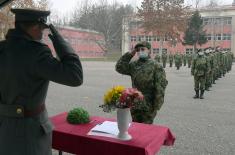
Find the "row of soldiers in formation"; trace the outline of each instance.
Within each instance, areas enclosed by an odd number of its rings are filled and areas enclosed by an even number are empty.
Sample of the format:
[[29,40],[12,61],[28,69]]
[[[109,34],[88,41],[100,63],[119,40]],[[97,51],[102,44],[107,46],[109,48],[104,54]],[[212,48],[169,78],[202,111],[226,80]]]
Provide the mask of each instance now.
[[[195,99],[198,98],[203,99],[204,97],[204,92],[205,90],[209,91],[211,86],[216,83],[214,82],[223,76],[232,69],[233,57],[233,53],[230,51],[217,48],[215,49],[208,47],[210,48],[203,49],[205,50],[200,49],[197,51],[197,55],[193,58],[192,62],[191,73],[194,77],[194,87],[196,94],[194,97]],[[199,93],[200,90],[200,95]]]
[[162,63],[162,64],[165,69],[166,65],[166,63],[168,60],[171,68],[173,64],[173,60],[175,63],[175,67],[176,67],[178,71],[182,65],[186,66],[187,63],[189,69],[191,66],[191,73],[194,77],[194,89],[196,93],[197,94],[193,97],[203,99],[204,97],[204,92],[205,90],[209,91],[211,86],[216,83],[214,82],[223,76],[225,76],[225,74],[231,70],[232,66],[233,58],[233,54],[231,51],[227,50],[220,49],[219,47],[215,48],[216,49],[209,47],[204,49],[199,49],[193,54],[189,53],[183,54],[177,53],[173,55],[171,52],[168,56],[166,52],[163,52],[161,56],[157,53],[154,59],[159,63],[163,62]]
[[191,66],[192,61],[193,59],[193,55],[191,53],[181,54],[177,52],[174,56],[171,52],[168,56],[166,52],[163,52],[161,56],[158,53],[156,54],[154,59],[159,63],[163,62],[162,63],[164,68],[166,67],[166,63],[168,60],[171,68],[173,66],[173,62],[174,60],[175,64],[176,67],[178,71],[182,65],[186,66],[186,64],[188,64],[188,68],[192,67]]

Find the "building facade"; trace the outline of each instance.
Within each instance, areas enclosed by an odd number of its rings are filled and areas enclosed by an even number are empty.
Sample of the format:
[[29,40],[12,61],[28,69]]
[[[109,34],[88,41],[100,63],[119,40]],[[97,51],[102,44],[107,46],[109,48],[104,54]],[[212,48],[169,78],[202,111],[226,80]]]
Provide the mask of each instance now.
[[[201,46],[197,45],[197,48],[215,47],[219,46],[225,49],[229,49],[233,52],[235,52],[235,6],[233,2],[233,5],[229,5],[210,8],[201,8],[199,11],[203,19],[204,30],[206,31],[206,35],[208,42]],[[159,52],[160,44],[160,39],[156,36],[152,35],[151,33],[147,33],[140,27],[141,23],[135,15],[130,15],[123,19],[123,25],[122,48],[122,54],[123,54],[129,51],[134,47],[137,42],[142,41],[147,41],[151,43],[152,47],[152,53],[154,54]],[[194,51],[192,46],[184,46],[180,41],[175,41],[175,43],[171,40],[165,38],[163,42],[163,51],[166,51],[168,53],[173,53],[179,52],[181,53],[190,52]],[[180,37],[183,38],[183,32]]]
[[[105,53],[105,49],[103,46],[105,41],[104,40],[104,36],[101,34],[95,31],[88,30],[75,28],[71,27],[57,27],[57,28],[60,33],[64,38],[67,42],[69,42],[77,54],[82,58],[93,58],[104,57]],[[48,33],[47,31],[44,35],[43,39],[46,44],[54,51],[52,43],[48,36],[49,31]]]

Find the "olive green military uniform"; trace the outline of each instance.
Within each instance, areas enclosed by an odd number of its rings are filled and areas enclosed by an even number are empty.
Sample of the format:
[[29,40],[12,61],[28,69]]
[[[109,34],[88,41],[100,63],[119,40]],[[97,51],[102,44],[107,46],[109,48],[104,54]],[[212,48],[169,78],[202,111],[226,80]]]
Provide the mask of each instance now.
[[168,81],[167,83],[165,72],[162,66],[157,63],[149,58],[147,60],[143,60],[139,59],[137,61],[131,62],[129,61],[132,59],[133,55],[129,53],[126,53],[119,59],[116,65],[116,71],[122,74],[128,75],[131,76],[132,84],[133,88],[136,88],[143,93],[145,101],[144,102],[141,107],[133,108],[132,107],[131,112],[133,121],[136,122],[152,124],[157,112],[161,107],[164,102],[165,89],[167,85]]
[[186,66],[187,60],[186,54],[183,54],[182,57],[184,65],[185,66]]
[[174,58],[175,57],[171,54],[170,53],[169,58],[170,67],[172,67],[173,62]]
[[162,57],[163,68],[167,67],[166,66],[167,58],[167,53],[165,52],[163,52]]
[[190,68],[192,63],[192,55],[193,54],[189,53],[187,54],[186,55],[187,62],[188,64],[188,68]]
[[174,57],[175,65],[177,69],[178,71],[179,69],[182,65],[182,56],[181,55],[177,53]]
[[211,67],[212,63],[212,59],[209,53],[206,52],[205,59],[206,57],[207,67],[206,81],[205,88],[208,92],[209,90],[210,86],[211,88],[212,80],[212,65]]
[[[51,37],[57,54],[60,59],[60,61],[54,58],[48,46],[38,41],[33,40],[31,37],[19,28],[8,30],[6,40],[0,42],[0,122],[0,155],[51,155],[52,135],[52,125],[48,118],[47,110],[44,108],[49,82],[50,81],[70,86],[77,86],[82,84],[83,76],[82,67],[78,56],[74,52],[73,50],[55,30],[53,32]],[[34,11],[33,14],[35,19],[38,12]],[[24,12],[32,12],[25,10],[21,10]]]
[[206,58],[203,56],[197,56],[193,61],[191,71],[191,73],[194,77],[194,87],[196,94],[194,98],[199,98],[199,90],[201,91],[200,96],[200,98],[203,98],[205,88],[206,80],[206,75],[208,71],[208,68]]
[[157,53],[154,58],[156,62],[160,63],[161,62],[161,58],[159,54]]

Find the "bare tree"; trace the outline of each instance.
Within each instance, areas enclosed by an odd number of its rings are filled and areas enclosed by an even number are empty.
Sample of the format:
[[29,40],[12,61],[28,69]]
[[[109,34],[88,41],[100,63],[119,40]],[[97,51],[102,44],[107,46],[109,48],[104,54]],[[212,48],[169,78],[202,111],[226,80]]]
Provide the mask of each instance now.
[[210,0],[208,5],[207,6],[207,7],[212,8],[219,6],[218,5],[218,0]]
[[199,7],[201,2],[203,1],[201,0],[191,0],[192,4],[193,7],[197,9],[199,8],[197,7]]
[[190,13],[186,10],[189,8],[184,6],[184,1],[182,0],[144,0],[142,3],[141,8],[138,9],[138,15],[141,19],[143,23],[142,26],[145,29],[146,33],[152,33],[152,34],[157,36],[160,40],[160,53],[162,53],[163,41],[165,38],[169,38],[170,40],[174,40],[181,41],[180,34],[180,33],[185,31],[187,25],[187,21],[189,14]]
[[101,0],[96,3],[90,4],[89,2],[91,1],[88,1],[81,6],[80,5],[79,10],[75,9],[73,15],[73,17],[70,23],[72,26],[81,28],[86,29],[94,30],[103,34],[106,42],[100,43],[98,40],[97,44],[103,49],[107,52],[113,50],[111,49],[116,48],[120,49],[121,47],[121,40],[122,22],[123,16],[124,16],[133,12],[133,8],[129,5],[125,6],[121,5],[114,1],[114,2],[110,4],[107,0]]

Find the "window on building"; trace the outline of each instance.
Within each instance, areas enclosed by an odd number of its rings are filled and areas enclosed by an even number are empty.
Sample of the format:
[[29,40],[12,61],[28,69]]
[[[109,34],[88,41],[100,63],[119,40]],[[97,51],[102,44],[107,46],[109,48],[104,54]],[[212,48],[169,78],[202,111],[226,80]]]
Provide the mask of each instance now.
[[222,40],[227,40],[227,34],[223,34]]
[[159,53],[159,48],[153,48],[153,54]]
[[141,42],[139,41],[141,41],[141,36],[137,36],[137,41]]
[[145,41],[151,42],[152,38],[151,36],[145,36]]
[[157,37],[155,36],[153,36],[152,39],[153,41],[157,41]]
[[223,18],[223,23],[226,25],[231,25],[232,21],[232,18],[230,17],[227,17]]
[[160,37],[157,37],[157,41],[160,41]]
[[231,40],[231,34],[223,34],[223,40]]
[[222,19],[220,18],[214,18],[214,23],[215,25],[219,25],[222,24]]
[[212,40],[212,35],[211,34],[207,34],[206,36],[207,40]]
[[131,36],[131,42],[136,41],[136,36]]
[[163,48],[165,49],[162,49],[163,54],[165,51],[167,54],[167,49]]
[[186,48],[186,52],[190,52],[194,50],[191,48]]
[[222,40],[221,34],[216,34],[215,39],[216,40]]
[[227,35],[227,40],[231,40],[231,34],[227,34],[228,36]]
[[209,18],[203,18],[203,25],[208,25],[209,23]]

